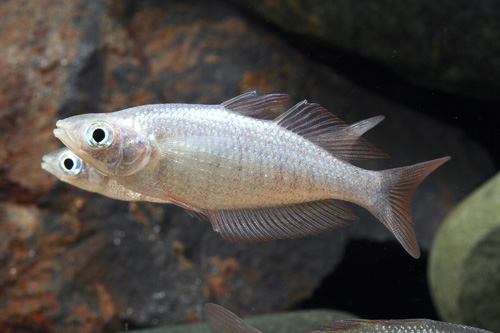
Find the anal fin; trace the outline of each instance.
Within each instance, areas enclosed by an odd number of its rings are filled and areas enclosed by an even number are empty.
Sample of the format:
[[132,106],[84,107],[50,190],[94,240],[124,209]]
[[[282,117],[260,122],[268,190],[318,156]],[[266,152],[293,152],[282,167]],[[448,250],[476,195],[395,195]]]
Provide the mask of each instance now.
[[221,234],[225,239],[238,242],[256,242],[277,239],[293,238],[323,233],[338,228],[350,225],[345,221],[358,219],[351,209],[342,202],[335,200],[322,200],[291,205],[237,210],[215,210],[206,212],[215,230]]

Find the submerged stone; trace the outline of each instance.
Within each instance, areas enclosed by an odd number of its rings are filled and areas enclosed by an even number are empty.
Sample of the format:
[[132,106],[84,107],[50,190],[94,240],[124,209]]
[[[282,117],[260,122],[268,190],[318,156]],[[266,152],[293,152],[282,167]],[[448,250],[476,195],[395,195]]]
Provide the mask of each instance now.
[[500,173],[466,198],[447,218],[438,232],[431,251],[429,265],[429,276],[431,292],[438,311],[443,320],[482,328],[496,332],[500,332],[500,264],[500,215],[498,211],[500,204]]

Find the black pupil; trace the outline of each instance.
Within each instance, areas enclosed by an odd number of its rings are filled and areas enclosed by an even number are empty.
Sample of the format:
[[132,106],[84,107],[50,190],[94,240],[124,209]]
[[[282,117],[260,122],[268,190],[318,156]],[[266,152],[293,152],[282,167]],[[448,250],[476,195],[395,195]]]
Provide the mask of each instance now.
[[98,128],[94,130],[92,134],[92,138],[93,138],[95,142],[99,143],[103,141],[104,140],[106,135],[104,130],[100,128]]
[[66,169],[71,170],[73,168],[74,164],[73,160],[68,158],[66,159],[65,159],[63,163]]

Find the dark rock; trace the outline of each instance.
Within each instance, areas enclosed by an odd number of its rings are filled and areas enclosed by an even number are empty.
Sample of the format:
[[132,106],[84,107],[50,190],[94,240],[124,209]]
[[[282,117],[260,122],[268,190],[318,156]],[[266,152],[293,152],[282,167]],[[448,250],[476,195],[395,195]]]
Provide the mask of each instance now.
[[480,327],[496,332],[500,331],[500,319],[497,315],[500,311],[500,236],[500,218],[498,212],[498,208],[500,204],[500,174],[498,174],[469,196],[456,208],[449,214],[438,232],[432,248],[429,265],[429,279],[433,298],[439,313],[444,320]]
[[287,309],[308,297],[341,260],[345,245],[352,239],[395,242],[394,237],[368,213],[360,211],[361,220],[352,227],[313,237],[253,244],[229,243],[214,232],[209,223],[194,220],[177,207],[146,203],[123,203],[81,191],[60,182],[40,168],[41,156],[60,146],[51,133],[57,119],[85,112],[107,112],[141,104],[162,102],[219,103],[240,93],[255,89],[261,92],[286,92],[297,102],[304,98],[320,103],[350,123],[379,114],[387,115],[386,121],[368,135],[369,139],[394,157],[394,162],[380,161],[368,164],[370,168],[394,167],[448,155],[454,159],[430,177],[417,192],[413,208],[418,238],[425,252],[442,218],[456,202],[492,173],[491,163],[484,150],[458,130],[366,92],[340,76],[330,68],[313,62],[286,44],[268,30],[245,18],[233,6],[220,1],[205,3],[182,1],[158,4],[153,2],[73,1],[45,1],[7,2],[0,4],[0,61],[0,145],[0,187],[1,191],[0,260],[5,270],[0,272],[0,331],[95,331],[123,329],[123,321],[131,328],[196,321],[200,319],[203,304],[212,301],[236,311],[240,315],[265,313]]
[[323,1],[319,0],[299,1],[264,1],[232,0],[243,8],[258,14],[267,21],[278,26],[285,31],[300,36],[304,44],[314,44],[325,52],[332,52],[332,47],[337,49],[337,54],[348,52],[374,61],[421,85],[466,95],[498,100],[500,85],[500,63],[496,61],[500,42],[500,24],[497,18],[500,14],[500,8],[496,2],[489,0],[473,1],[442,1],[438,4],[430,0],[411,2],[375,1]]
[[[110,76],[125,66],[142,68],[140,61],[132,55],[132,43],[119,21],[108,16],[108,4],[103,1],[78,1],[72,2],[56,1],[29,1],[25,2],[3,2],[0,6],[0,41],[2,45],[0,53],[0,143],[4,148],[0,150],[0,193],[1,265],[6,268],[0,271],[0,331],[5,332],[38,331],[42,332],[75,330],[100,331],[117,313],[106,287],[100,281],[98,276],[84,281],[80,277],[104,250],[109,239],[93,225],[76,217],[77,211],[88,202],[80,197],[75,197],[73,190],[59,185],[51,192],[58,180],[39,169],[41,157],[60,146],[51,133],[56,120],[70,113],[109,110],[118,108],[112,103],[145,103],[154,99],[155,93],[144,69],[141,75],[128,76],[137,86],[133,92],[118,89],[125,80],[118,81]],[[105,70],[102,63],[108,64]]]
[[[257,244],[238,244],[225,241],[211,229],[210,224],[187,217],[181,209],[151,204],[132,204],[128,210],[109,209],[107,214],[102,214],[105,206],[87,213],[107,225],[105,232],[114,239],[102,253],[102,257],[93,263],[94,269],[108,287],[109,292],[115,297],[115,305],[120,311],[120,316],[134,327],[158,324],[195,321],[201,319],[201,307],[203,303],[212,300],[239,308],[245,313],[251,309],[256,309],[257,314],[287,307],[310,294],[319,281],[311,277],[310,272],[326,272],[325,260],[336,260],[335,255],[342,252],[342,240],[332,242],[330,237],[323,235],[314,242],[307,238],[294,240]],[[285,259],[287,265],[277,265]],[[136,222],[145,221],[149,226]]]

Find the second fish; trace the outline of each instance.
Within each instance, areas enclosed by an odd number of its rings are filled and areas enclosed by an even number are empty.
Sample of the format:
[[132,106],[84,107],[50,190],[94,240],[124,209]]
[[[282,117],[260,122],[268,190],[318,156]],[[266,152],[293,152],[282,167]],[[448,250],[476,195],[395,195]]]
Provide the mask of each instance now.
[[348,160],[388,157],[363,139],[345,123],[317,104],[301,102],[273,120],[268,120],[270,109],[284,104],[290,98],[284,94],[259,95],[252,91],[217,105],[167,104],[141,106],[106,114],[84,114],[58,121],[54,134],[73,152],[101,172],[109,176],[127,188],[144,195],[170,201],[209,219],[216,231],[228,240],[245,242],[298,237],[317,234],[348,225],[346,221],[357,218],[344,201],[352,202],[366,208],[386,226],[413,257],[418,258],[420,253],[413,229],[410,208],[410,199],[417,186],[425,177],[450,157],[442,158],[402,168],[380,171],[365,170],[350,164]]

